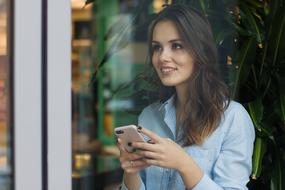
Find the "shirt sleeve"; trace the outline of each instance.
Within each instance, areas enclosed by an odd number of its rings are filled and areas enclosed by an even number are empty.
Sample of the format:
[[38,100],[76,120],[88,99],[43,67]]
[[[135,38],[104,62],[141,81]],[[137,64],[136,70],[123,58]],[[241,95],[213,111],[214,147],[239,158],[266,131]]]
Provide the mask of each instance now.
[[[140,183],[141,181],[140,189],[138,190],[145,190],[146,189],[145,186],[145,181],[144,183],[145,179],[145,171],[144,170],[140,172]],[[123,190],[128,190],[127,186],[125,184],[123,180],[122,183],[122,184],[120,189]]]
[[247,189],[246,185],[249,181],[249,177],[252,171],[252,158],[254,139],[255,138],[254,127],[250,118],[247,112],[242,106],[238,104],[233,110],[230,111],[233,112],[227,116],[230,118],[225,118],[226,125],[228,125],[227,130],[225,130],[225,134],[220,153],[216,162],[213,167],[212,172],[212,180],[208,175],[204,174],[201,180],[194,186],[193,190],[202,190],[206,189],[217,190],[245,190]]

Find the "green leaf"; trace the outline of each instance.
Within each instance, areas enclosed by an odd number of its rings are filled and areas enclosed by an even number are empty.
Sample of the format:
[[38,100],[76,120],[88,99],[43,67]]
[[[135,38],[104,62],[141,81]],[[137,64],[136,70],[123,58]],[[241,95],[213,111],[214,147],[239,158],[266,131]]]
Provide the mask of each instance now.
[[222,30],[219,32],[214,36],[215,40],[215,43],[218,45],[224,44],[223,43],[227,37],[233,34],[233,31],[228,29],[229,30]]
[[241,48],[241,51],[238,58],[238,62],[236,68],[234,80],[234,85],[232,91],[233,98],[237,96],[240,85],[242,85],[247,79],[250,69],[251,66],[250,65],[252,64],[255,57],[256,47],[256,42],[254,38],[251,38],[245,42]]
[[269,49],[268,56],[271,57],[271,61],[272,65],[275,65],[276,64],[283,59],[284,59],[285,44],[284,39],[285,41],[285,14],[284,7],[279,7],[279,9],[277,10],[275,15],[273,19],[272,20],[272,28],[269,32]]
[[271,190],[284,190],[285,188],[285,180],[284,182],[285,176],[284,167],[285,167],[283,155],[281,150],[275,150],[275,158],[273,162],[274,164],[271,179]]
[[274,139],[272,128],[269,126],[265,128],[264,126],[261,126],[260,130],[261,134],[265,136],[271,140],[275,143],[275,137]]
[[204,0],[199,0],[201,8],[205,16],[206,15],[207,15],[206,7],[205,2]]
[[285,95],[280,95],[280,101],[281,113],[281,117],[284,123],[285,121]]
[[254,0],[249,0],[251,1],[245,1],[248,3],[253,5],[254,7],[259,8],[263,8],[264,4],[263,6],[263,2]]
[[[234,15],[230,14],[226,14],[224,18],[225,21],[238,32],[239,35],[244,36],[250,36],[251,34],[251,32],[244,28],[238,23],[237,24],[236,17]],[[220,30],[222,29],[220,28],[219,28]]]
[[251,32],[245,29],[239,25],[235,23],[232,21],[231,20],[232,23],[231,24],[238,33],[243,36],[251,36]]
[[268,3],[266,1],[264,4],[264,7],[263,7],[265,15],[268,16],[270,11],[270,8]]
[[261,138],[257,137],[255,141],[253,157],[253,164],[252,175],[252,179],[256,179],[260,176],[262,169],[262,161],[264,154],[266,150],[266,144]]
[[280,92],[279,97],[279,102],[278,100],[276,111],[279,116],[281,120],[281,127],[285,133],[285,94],[281,94]]
[[262,43],[263,38],[262,29],[260,29],[259,25],[256,21],[251,11],[250,11],[248,6],[242,6],[243,9],[242,10],[244,11],[246,18],[248,21],[250,25],[249,26],[254,34],[256,39],[259,44],[263,44]]
[[258,130],[261,130],[261,121],[263,117],[263,113],[264,109],[261,99],[257,98],[259,99],[256,99],[256,100],[249,103],[248,102],[249,113],[252,119],[255,126]]

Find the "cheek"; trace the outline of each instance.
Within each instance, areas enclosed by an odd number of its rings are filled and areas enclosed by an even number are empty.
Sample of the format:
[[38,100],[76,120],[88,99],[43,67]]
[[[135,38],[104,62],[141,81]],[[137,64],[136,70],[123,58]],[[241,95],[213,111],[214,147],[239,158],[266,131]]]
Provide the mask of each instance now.
[[192,73],[193,67],[193,63],[189,62],[188,63],[182,66],[183,70],[187,73]]
[[191,77],[193,73],[193,65],[191,64],[192,65],[188,65],[185,69],[185,75],[189,77],[187,78],[191,78]]
[[179,61],[184,68],[188,70],[193,70],[194,64],[194,60],[191,56],[187,55],[183,55],[185,56],[179,56],[176,58],[180,60]]
[[155,68],[157,68],[158,64],[158,60],[157,56],[153,55],[152,58],[152,63]]
[[185,60],[181,62],[179,63],[181,63],[180,66],[180,71],[183,73],[180,73],[184,75],[182,76],[186,76],[189,77],[193,74],[194,66],[193,60],[189,59],[188,58],[186,62]]

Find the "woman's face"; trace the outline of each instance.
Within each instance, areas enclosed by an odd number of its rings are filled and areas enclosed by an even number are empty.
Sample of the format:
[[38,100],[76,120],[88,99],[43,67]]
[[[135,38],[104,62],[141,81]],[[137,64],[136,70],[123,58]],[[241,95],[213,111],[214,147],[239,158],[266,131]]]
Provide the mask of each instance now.
[[159,21],[155,26],[153,31],[152,42],[152,53],[153,51],[152,62],[154,67],[162,83],[166,86],[176,86],[174,87],[184,86],[189,79],[192,73],[194,64],[194,60],[187,48],[186,42],[181,38],[175,25],[172,21]]

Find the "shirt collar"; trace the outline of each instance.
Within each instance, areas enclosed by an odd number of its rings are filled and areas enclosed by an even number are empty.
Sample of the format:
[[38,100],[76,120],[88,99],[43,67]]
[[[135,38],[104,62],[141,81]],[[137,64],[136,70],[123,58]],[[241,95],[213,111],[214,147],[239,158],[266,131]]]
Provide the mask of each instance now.
[[173,135],[172,140],[175,140],[176,138],[176,116],[175,101],[175,97],[176,95],[174,94],[166,101],[160,105],[159,110],[162,114],[163,119],[167,126],[170,130],[172,134]]
[[177,95],[173,94],[169,99],[161,104],[158,109],[159,111],[163,111],[162,110],[164,107],[165,109],[170,107],[173,106],[174,106],[175,96]]

